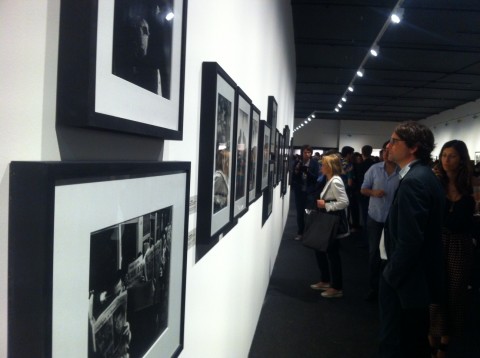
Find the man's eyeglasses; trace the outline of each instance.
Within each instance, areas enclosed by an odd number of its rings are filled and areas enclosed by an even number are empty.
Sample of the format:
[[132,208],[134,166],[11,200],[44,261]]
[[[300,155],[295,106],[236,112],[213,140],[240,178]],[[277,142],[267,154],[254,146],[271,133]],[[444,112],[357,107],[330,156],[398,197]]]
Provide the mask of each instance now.
[[390,138],[389,143],[393,145],[394,144],[398,142],[402,142],[406,141],[401,139],[395,138]]

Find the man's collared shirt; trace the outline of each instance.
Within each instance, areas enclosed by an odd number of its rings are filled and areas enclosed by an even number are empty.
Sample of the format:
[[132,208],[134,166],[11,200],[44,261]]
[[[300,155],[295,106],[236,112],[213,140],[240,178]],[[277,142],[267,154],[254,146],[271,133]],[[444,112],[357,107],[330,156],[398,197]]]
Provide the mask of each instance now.
[[[400,171],[398,167],[396,169],[392,174],[388,175],[385,169],[385,161],[372,165],[366,173],[361,189],[384,190],[385,192],[385,196],[381,198],[371,196],[369,202],[368,215],[375,221],[383,223],[385,222],[391,205],[393,201],[395,192],[398,187],[400,179]],[[407,165],[404,169],[408,167]]]

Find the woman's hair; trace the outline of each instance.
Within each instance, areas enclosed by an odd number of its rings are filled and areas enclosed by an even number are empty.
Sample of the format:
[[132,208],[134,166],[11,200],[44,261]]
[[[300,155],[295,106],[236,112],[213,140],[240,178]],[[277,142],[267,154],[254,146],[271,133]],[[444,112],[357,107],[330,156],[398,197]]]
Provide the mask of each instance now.
[[334,154],[329,154],[331,155],[325,155],[322,160],[322,165],[327,165],[328,167],[332,169],[332,175],[341,175],[342,173],[342,164],[340,159],[338,155]]
[[443,145],[439,156],[438,175],[446,191],[448,185],[449,179],[443,167],[441,158],[442,158],[443,151],[447,148],[453,148],[458,154],[460,158],[458,173],[454,184],[459,193],[463,195],[470,195],[472,192],[472,172],[471,163],[468,151],[466,144],[462,141],[458,140],[452,140],[447,142]]

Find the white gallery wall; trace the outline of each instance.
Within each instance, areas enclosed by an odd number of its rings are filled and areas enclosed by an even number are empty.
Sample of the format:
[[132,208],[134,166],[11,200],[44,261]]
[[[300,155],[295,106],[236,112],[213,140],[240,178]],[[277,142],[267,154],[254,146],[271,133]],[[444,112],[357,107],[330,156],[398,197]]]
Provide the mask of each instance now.
[[[166,141],[164,149],[164,160],[186,159],[192,161],[192,173],[196,173],[208,155],[199,148],[201,89],[201,67],[203,61],[217,61],[261,111],[261,119],[267,119],[267,98],[272,94],[278,102],[278,120],[277,127],[281,132],[285,125],[293,126],[293,105],[295,85],[295,56],[290,1],[252,0],[233,1],[217,0],[190,0],[187,37],[184,128],[184,142]],[[278,186],[274,189],[273,213],[262,228],[262,198],[254,202],[232,231],[220,240],[199,262],[195,263],[195,251],[192,247],[188,252],[185,323],[185,348],[180,357],[247,357],[280,241],[288,210],[288,196],[281,200]],[[192,175],[191,195],[198,194],[196,176]],[[190,216],[190,231],[196,227],[196,214]]]
[[461,140],[465,142],[469,151],[470,158],[475,159],[475,152],[480,152],[480,99],[475,101],[467,103],[458,107],[427,118],[422,122],[430,128],[434,132],[436,147],[432,154],[434,157],[439,155],[441,148],[444,143],[453,139]]
[[[293,128],[293,115],[295,80],[295,57],[290,0],[190,0],[188,5],[184,123],[183,141],[167,141],[103,132],[99,133],[77,130],[59,136],[55,129],[56,82],[58,35],[60,0],[1,0],[0,5],[0,46],[2,53],[0,60],[0,171],[0,346],[0,357],[7,357],[7,282],[9,161],[17,160],[104,159],[153,159],[168,161],[192,161],[191,196],[197,195],[197,170],[208,154],[199,149],[199,126],[201,95],[201,67],[203,61],[217,61],[260,109],[262,119],[266,119],[268,95],[274,96],[278,103],[278,127],[281,131],[285,125]],[[288,195],[281,199],[278,185],[274,190],[273,213],[262,228],[262,200],[257,200],[237,224],[209,253],[196,264],[194,240],[189,246],[187,261],[187,277],[185,311],[185,347],[180,357],[246,357],[252,340],[286,219],[289,205]],[[196,214],[189,216],[189,230],[194,231],[196,224]],[[75,143],[84,140],[90,141],[88,148],[84,143]]]
[[340,148],[347,145],[352,147],[359,153],[364,145],[370,145],[374,148],[381,148],[384,142],[389,139],[396,124],[395,122],[365,121],[341,120],[340,114],[338,120],[322,119],[312,119],[308,124],[304,124],[305,119],[295,119],[295,128],[303,122],[304,126],[294,133],[294,146],[301,146],[307,144],[313,147]]
[[[395,127],[399,123],[395,122],[363,121],[314,119],[294,133],[294,146],[300,146],[308,144],[314,147],[341,148],[346,145],[352,146],[355,150],[360,152],[362,146],[368,144],[379,149],[385,141],[389,139]],[[467,145],[471,159],[475,158],[475,152],[480,152],[480,99],[457,107],[429,117],[420,121],[431,129],[435,137],[436,147],[432,153],[432,157],[438,156],[442,146],[446,142],[453,139],[463,140]],[[295,119],[295,128],[306,120],[304,119]]]

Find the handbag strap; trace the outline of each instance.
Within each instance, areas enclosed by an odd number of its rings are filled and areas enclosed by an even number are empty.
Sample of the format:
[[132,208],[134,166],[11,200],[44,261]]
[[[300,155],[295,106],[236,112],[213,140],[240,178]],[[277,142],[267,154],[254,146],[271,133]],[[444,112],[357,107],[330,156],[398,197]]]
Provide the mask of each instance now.
[[325,196],[329,189],[334,177],[332,177],[331,180],[328,181],[326,185],[326,186],[322,192],[324,193],[324,195],[320,195],[320,198],[322,201],[323,197]]

